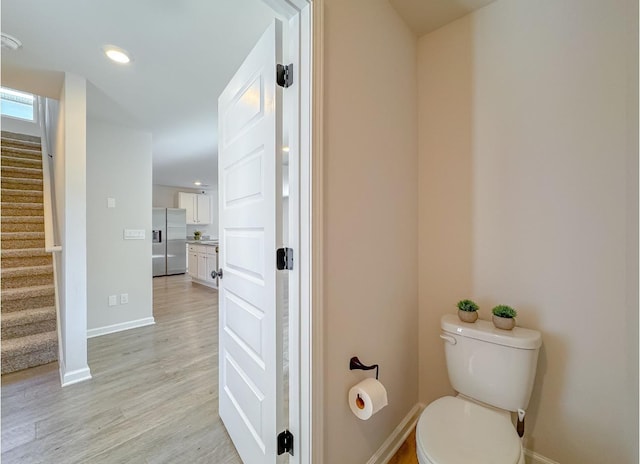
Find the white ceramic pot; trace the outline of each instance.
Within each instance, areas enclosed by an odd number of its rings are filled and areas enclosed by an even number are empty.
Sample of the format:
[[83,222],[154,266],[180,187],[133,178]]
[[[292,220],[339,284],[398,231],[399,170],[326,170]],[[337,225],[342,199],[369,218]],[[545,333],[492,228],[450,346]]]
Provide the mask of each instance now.
[[461,321],[469,323],[474,323],[478,318],[478,316],[477,311],[468,311],[458,310],[458,316]]
[[515,319],[513,318],[506,318],[493,315],[492,318],[494,326],[497,328],[505,330],[512,330],[515,326]]

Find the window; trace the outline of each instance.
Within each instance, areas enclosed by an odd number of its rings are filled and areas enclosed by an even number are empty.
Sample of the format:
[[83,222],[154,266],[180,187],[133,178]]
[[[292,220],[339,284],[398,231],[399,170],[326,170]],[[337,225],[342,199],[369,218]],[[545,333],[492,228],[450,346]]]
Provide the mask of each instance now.
[[35,101],[34,95],[14,90],[8,88],[0,87],[0,112],[2,116],[6,116],[29,121],[35,121],[34,101]]

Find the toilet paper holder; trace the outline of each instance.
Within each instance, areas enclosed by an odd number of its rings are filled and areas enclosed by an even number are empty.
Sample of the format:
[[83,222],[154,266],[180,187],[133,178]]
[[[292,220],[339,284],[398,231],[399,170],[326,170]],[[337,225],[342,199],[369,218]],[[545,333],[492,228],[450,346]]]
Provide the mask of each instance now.
[[358,358],[358,357],[355,356],[350,359],[350,362],[349,366],[350,370],[371,370],[375,369],[376,371],[376,380],[378,380],[379,369],[379,365],[377,364],[370,365],[368,366],[363,364]]

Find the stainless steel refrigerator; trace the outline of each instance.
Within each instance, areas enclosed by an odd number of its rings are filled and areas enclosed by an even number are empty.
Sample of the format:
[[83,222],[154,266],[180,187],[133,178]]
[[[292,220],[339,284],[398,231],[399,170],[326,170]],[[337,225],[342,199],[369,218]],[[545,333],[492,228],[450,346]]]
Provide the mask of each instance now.
[[153,277],[159,276],[181,274],[186,273],[186,210],[173,208],[153,208],[153,217],[152,221],[153,227],[152,234],[153,242],[152,247]]

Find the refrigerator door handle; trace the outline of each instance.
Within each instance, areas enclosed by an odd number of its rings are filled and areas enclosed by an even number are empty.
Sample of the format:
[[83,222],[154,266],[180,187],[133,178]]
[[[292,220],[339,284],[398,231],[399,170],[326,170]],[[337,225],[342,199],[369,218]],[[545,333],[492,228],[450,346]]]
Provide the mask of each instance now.
[[162,243],[162,230],[153,230],[152,233],[152,243]]

